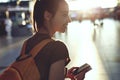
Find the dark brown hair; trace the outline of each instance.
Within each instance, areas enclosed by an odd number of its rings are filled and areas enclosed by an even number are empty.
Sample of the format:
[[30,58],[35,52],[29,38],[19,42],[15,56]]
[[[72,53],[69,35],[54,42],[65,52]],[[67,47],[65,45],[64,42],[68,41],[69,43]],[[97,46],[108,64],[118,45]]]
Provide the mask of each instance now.
[[35,3],[34,7],[33,16],[33,24],[34,30],[36,33],[38,29],[39,31],[40,27],[44,27],[44,13],[46,10],[52,14],[52,16],[54,16],[58,8],[58,6],[61,1],[66,1],[64,0],[37,0]]

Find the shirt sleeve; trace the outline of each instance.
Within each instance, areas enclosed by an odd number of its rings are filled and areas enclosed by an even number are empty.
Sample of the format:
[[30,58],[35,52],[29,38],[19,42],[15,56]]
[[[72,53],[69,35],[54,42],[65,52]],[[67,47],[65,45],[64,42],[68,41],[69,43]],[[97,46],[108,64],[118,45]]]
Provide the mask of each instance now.
[[52,43],[52,53],[50,53],[50,58],[49,56],[50,62],[50,64],[52,64],[56,62],[57,61],[64,59],[66,60],[65,67],[69,62],[70,60],[68,50],[66,46],[63,42],[59,41],[56,41]]

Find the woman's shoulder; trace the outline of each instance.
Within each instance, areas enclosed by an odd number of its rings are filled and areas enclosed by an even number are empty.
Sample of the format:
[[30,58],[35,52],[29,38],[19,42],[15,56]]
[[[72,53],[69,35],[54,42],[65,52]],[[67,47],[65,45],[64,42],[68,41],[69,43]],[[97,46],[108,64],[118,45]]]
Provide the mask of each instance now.
[[53,62],[63,59],[67,60],[65,61],[65,65],[67,65],[68,64],[70,60],[68,50],[64,42],[57,40],[56,40],[52,42],[47,46],[51,49],[52,52],[53,53],[49,55],[49,57],[53,57],[55,58],[51,60],[53,60]]
[[48,45],[55,47],[54,48],[58,47],[61,48],[66,48],[66,44],[63,42],[59,40],[55,40],[53,41]]
[[51,42],[46,46],[48,50],[51,50],[53,54],[57,54],[55,53],[62,55],[68,55],[68,50],[64,42],[57,40]]

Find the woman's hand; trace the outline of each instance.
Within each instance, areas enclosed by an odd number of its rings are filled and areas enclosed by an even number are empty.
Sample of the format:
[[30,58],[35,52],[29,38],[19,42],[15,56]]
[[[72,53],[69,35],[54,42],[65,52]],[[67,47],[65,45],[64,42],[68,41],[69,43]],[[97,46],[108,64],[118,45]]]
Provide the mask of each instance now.
[[75,80],[84,80],[86,71],[83,71],[78,74],[73,77],[77,79]]
[[67,69],[66,78],[70,78],[71,80],[75,80],[74,76],[75,76],[73,73],[75,70],[79,68],[80,67],[74,67],[70,68],[68,71]]
[[74,71],[80,67],[73,67],[71,68],[67,71],[66,78],[70,78],[72,80],[84,80],[86,71],[83,71],[76,75],[73,74]]

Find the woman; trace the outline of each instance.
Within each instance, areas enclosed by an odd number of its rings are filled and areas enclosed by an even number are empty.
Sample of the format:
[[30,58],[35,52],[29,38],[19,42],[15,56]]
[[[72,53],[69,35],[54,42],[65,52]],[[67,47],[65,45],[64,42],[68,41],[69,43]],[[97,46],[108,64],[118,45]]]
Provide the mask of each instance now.
[[[68,15],[69,11],[68,5],[65,0],[37,0],[34,6],[33,17],[33,25],[35,32],[35,34],[30,38],[27,41],[26,53],[29,53],[32,48],[43,40],[46,39],[52,39],[53,36],[56,31],[61,32],[61,33],[65,32],[67,26],[70,21],[70,19]],[[64,80],[65,78],[64,71],[65,67],[68,63],[70,61],[68,51],[64,43],[59,41],[53,41],[49,43],[36,55],[35,60],[37,66],[40,74],[41,79],[39,80]]]

